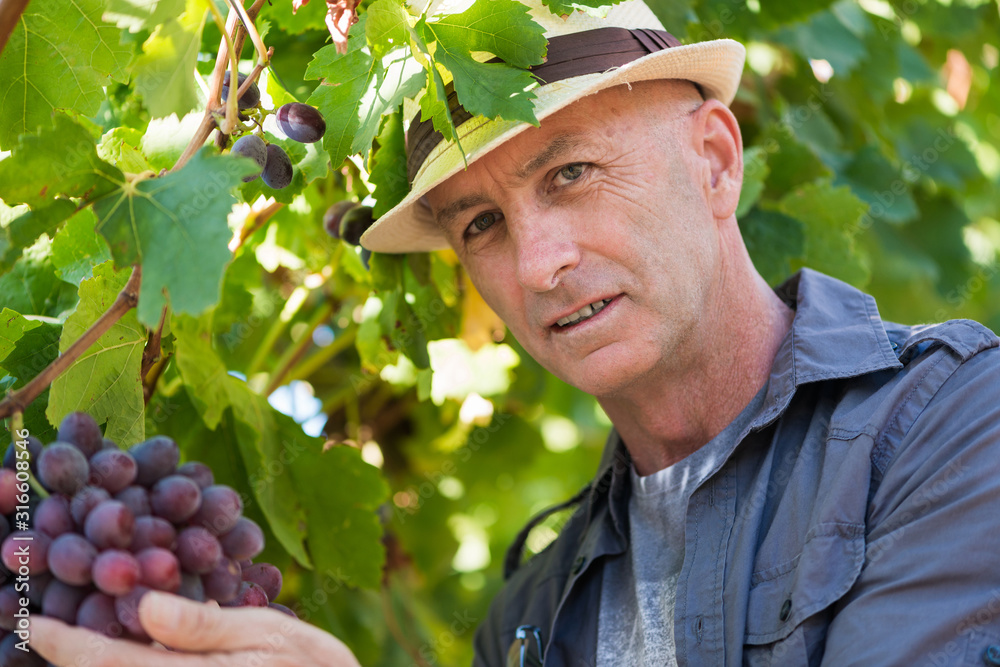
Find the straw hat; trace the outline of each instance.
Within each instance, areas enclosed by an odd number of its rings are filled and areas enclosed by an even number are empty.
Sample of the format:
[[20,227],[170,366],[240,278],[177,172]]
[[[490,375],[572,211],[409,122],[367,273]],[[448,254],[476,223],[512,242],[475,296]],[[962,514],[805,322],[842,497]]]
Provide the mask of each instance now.
[[[715,98],[728,105],[733,101],[741,76],[745,55],[744,46],[732,40],[722,39],[683,45],[665,30],[651,10],[640,0],[629,0],[614,6],[603,20],[577,11],[566,19],[554,15],[537,0],[526,0],[532,18],[544,28],[549,44],[546,62],[531,70],[542,81],[533,89],[535,114],[540,121],[579,99],[617,85],[657,79],[687,79],[699,85],[706,97]],[[433,128],[430,120],[420,121],[418,105],[410,105],[407,136],[408,167],[411,190],[405,199],[375,222],[361,238],[362,245],[370,250],[389,253],[429,251],[450,247],[422,198],[432,188],[466,167],[455,141],[447,142]],[[531,126],[527,123],[472,117],[452,99],[452,116],[469,165]],[[444,2],[431,10],[441,11]],[[462,10],[448,7],[449,13]]]

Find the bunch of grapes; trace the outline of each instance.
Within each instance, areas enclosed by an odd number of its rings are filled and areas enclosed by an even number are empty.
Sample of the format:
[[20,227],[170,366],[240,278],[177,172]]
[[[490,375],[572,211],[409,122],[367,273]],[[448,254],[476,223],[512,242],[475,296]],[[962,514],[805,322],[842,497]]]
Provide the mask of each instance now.
[[[251,561],[264,549],[264,537],[259,525],[242,515],[242,501],[235,489],[215,483],[211,468],[197,461],[179,465],[179,446],[170,438],[158,435],[124,451],[103,436],[97,423],[88,414],[76,411],[61,421],[56,441],[45,447],[35,438],[27,437],[27,446],[10,445],[0,469],[0,622],[0,665],[45,665],[39,656],[16,649],[16,625],[25,597],[30,611],[111,636],[149,642],[138,619],[138,601],[151,589],[173,593],[198,601],[217,600],[221,606],[269,606],[295,616],[287,607],[271,602],[281,590],[282,574],[275,566]],[[45,491],[30,488],[31,476]]]
[[[263,133],[263,122],[267,115],[275,114],[278,125],[288,138],[301,143],[315,143],[323,138],[326,128],[325,121],[319,111],[313,107],[302,103],[289,103],[282,106],[275,112],[261,108],[259,87],[253,82],[241,97],[237,98],[241,121],[252,121],[254,128],[241,124],[233,134],[238,137],[231,149],[231,153],[252,159],[259,165],[261,171],[243,178],[243,182],[250,182],[260,177],[270,188],[279,189],[287,187],[293,179],[293,168],[291,160],[286,151],[279,146],[265,141]],[[223,103],[228,98],[230,75],[227,71],[222,90]],[[238,80],[240,87],[247,78],[245,74],[238,74]]]

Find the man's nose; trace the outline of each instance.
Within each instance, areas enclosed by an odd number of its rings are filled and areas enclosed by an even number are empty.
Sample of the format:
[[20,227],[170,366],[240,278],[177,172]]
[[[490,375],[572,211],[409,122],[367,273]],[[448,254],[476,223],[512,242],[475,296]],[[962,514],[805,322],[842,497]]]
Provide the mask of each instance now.
[[518,281],[524,288],[537,292],[543,292],[555,288],[566,274],[573,270],[580,261],[580,251],[575,239],[572,222],[556,212],[535,209],[514,226],[514,237],[516,248]]

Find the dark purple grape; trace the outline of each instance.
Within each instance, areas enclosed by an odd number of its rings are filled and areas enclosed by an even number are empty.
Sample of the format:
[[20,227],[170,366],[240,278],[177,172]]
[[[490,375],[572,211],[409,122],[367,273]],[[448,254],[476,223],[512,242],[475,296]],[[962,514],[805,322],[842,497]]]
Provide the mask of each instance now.
[[326,128],[325,120],[318,110],[311,106],[301,103],[288,103],[279,108],[276,114],[277,124],[288,138],[301,143],[313,143],[319,141],[324,136]]
[[37,609],[41,607],[44,594],[48,587],[55,579],[47,570],[44,574],[32,576],[29,589],[27,595],[31,606]]
[[97,505],[87,516],[84,527],[84,533],[89,541],[100,550],[109,549],[126,549],[130,546],[133,536],[135,518],[132,512],[122,502],[115,500],[108,500]]
[[274,143],[267,145],[267,157],[261,177],[265,184],[274,189],[282,189],[286,187],[291,183],[293,176],[293,169],[291,161],[288,155],[280,146]]
[[73,531],[76,527],[70,509],[70,503],[64,496],[52,495],[40,502],[32,516],[34,528],[47,535],[54,538],[65,533]]
[[220,602],[220,606],[227,607],[245,607],[249,606],[260,607],[267,607],[269,602],[263,589],[255,583],[249,582],[241,582],[238,594],[231,601],[224,603]]
[[188,599],[200,602],[206,602],[206,597],[204,587],[200,576],[196,574],[186,573],[182,573],[182,579],[180,588],[177,592],[177,594]]
[[43,443],[32,435],[26,438],[17,440],[8,447],[3,459],[3,467],[8,469],[15,470],[18,457],[22,460],[26,457],[30,464],[30,468],[33,474],[37,475],[37,468],[38,460],[43,449]]
[[245,581],[256,583],[264,590],[269,600],[275,599],[278,595],[282,586],[282,575],[280,570],[273,565],[266,563],[258,563],[242,570],[242,579]]
[[132,447],[129,451],[138,465],[138,471],[135,483],[139,485],[149,487],[161,478],[174,473],[180,457],[179,449],[175,441],[165,436],[156,436]]
[[131,548],[135,553],[151,547],[159,547],[170,550],[175,548],[177,535],[176,530],[170,522],[160,517],[148,516],[136,517]]
[[11,572],[20,573],[22,567],[27,569],[27,573],[33,575],[39,575],[48,571],[47,558],[51,540],[47,535],[34,530],[12,532],[4,541],[0,550],[0,559]]
[[21,594],[16,591],[14,583],[0,588],[0,628],[11,631],[16,629],[16,619],[15,615],[21,607],[20,600]]
[[242,580],[240,567],[233,559],[223,558],[213,570],[205,574],[201,578],[206,596],[221,603],[230,601],[238,594]]
[[340,234],[340,238],[347,243],[354,245],[360,245],[360,239],[363,234],[373,223],[372,207],[366,206],[358,206],[345,213],[341,221]]
[[56,618],[72,625],[76,619],[79,606],[89,593],[89,588],[71,585],[57,580],[50,583],[46,590],[42,600],[42,613],[46,616]]
[[177,470],[177,474],[181,474],[194,480],[198,484],[199,488],[204,489],[214,484],[214,475],[211,469],[203,463],[194,461],[181,465]]
[[184,522],[197,512],[201,504],[201,491],[195,481],[183,475],[171,475],[163,478],[154,485],[150,492],[150,503],[153,513],[176,524]]
[[223,557],[223,550],[217,538],[204,528],[199,526],[193,526],[182,529],[178,534],[176,554],[184,570],[191,573],[205,574],[213,570]]
[[84,412],[72,412],[65,416],[61,422],[58,429],[57,441],[73,444],[88,458],[103,448],[103,435],[97,422],[88,414]]
[[83,529],[87,517],[94,508],[101,503],[111,499],[111,495],[103,488],[91,486],[87,486],[80,490],[72,499],[69,506],[72,517],[77,527]]
[[294,618],[298,618],[297,614],[291,609],[284,605],[272,602],[267,605],[271,608],[286,614]]
[[146,489],[140,486],[131,486],[114,495],[114,499],[120,501],[128,507],[135,517],[146,516],[151,515],[151,508],[148,493]]
[[181,583],[181,571],[178,559],[171,551],[158,547],[150,547],[135,554],[141,570],[140,583],[149,588],[173,593],[180,589]]
[[93,581],[97,588],[108,595],[117,596],[125,595],[132,591],[140,581],[141,569],[138,560],[129,552],[117,549],[109,549],[100,553],[95,560],[92,571]]
[[[260,95],[259,88],[256,82],[253,82],[243,95],[238,98],[238,109],[244,110],[256,107],[260,101]],[[221,94],[221,101],[224,106],[228,100],[229,86],[231,79],[231,71],[227,71],[223,83]],[[247,74],[237,73],[237,88],[241,87],[247,78]]]
[[50,572],[60,581],[76,586],[86,586],[92,582],[92,569],[98,553],[97,548],[81,535],[74,533],[66,533],[56,538],[52,543],[48,552],[48,564]]
[[324,228],[329,235],[334,238],[340,238],[340,227],[343,216],[350,210],[360,205],[354,201],[344,200],[331,205],[324,214],[323,219]]
[[203,490],[200,509],[189,519],[192,524],[201,526],[209,530],[213,534],[218,536],[229,532],[235,527],[242,514],[242,502],[238,493],[230,487],[225,485],[213,485]]
[[260,527],[250,519],[242,517],[233,529],[219,538],[224,552],[228,557],[238,560],[256,557],[264,548],[264,536]]
[[74,495],[85,486],[89,475],[89,467],[85,455],[74,445],[61,442],[54,442],[44,449],[39,459],[38,469],[40,481],[48,490],[70,496]]
[[113,597],[99,591],[94,591],[85,598],[80,605],[77,614],[76,625],[82,627],[90,629],[113,638],[121,637],[124,630],[116,615],[115,608],[115,601]]
[[123,490],[134,482],[138,471],[136,461],[129,453],[118,449],[105,449],[96,453],[90,460],[90,469],[89,484],[101,487],[113,494]]
[[16,472],[12,470],[4,468],[0,468],[0,514],[7,515],[13,514],[18,504],[18,498],[19,494],[18,489],[19,484],[16,478]]
[[141,599],[150,589],[143,586],[137,586],[129,592],[115,599],[115,610],[117,619],[131,636],[136,639],[146,641],[150,639],[141,625],[139,618],[139,606]]
[[[245,135],[236,141],[231,149],[231,154],[249,158],[255,162],[263,170],[267,161],[267,147],[262,139],[256,135]],[[243,182],[250,182],[258,178],[261,172],[258,172],[242,177]]]
[[40,656],[32,651],[23,651],[17,647],[17,644],[22,641],[17,634],[11,634],[0,640],[0,664],[4,667],[45,667],[46,661]]

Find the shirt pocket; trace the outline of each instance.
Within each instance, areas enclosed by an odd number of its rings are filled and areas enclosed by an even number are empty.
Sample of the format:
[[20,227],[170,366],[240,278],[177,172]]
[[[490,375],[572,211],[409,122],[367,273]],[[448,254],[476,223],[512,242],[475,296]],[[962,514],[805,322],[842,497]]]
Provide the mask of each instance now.
[[756,571],[752,577],[748,600],[743,665],[753,667],[773,667],[818,665],[821,660],[832,606],[849,591],[860,573],[864,560],[864,525],[828,523],[818,525],[812,530],[798,555],[779,564]]

